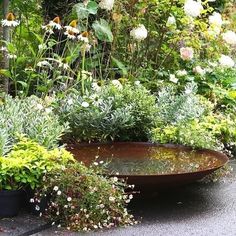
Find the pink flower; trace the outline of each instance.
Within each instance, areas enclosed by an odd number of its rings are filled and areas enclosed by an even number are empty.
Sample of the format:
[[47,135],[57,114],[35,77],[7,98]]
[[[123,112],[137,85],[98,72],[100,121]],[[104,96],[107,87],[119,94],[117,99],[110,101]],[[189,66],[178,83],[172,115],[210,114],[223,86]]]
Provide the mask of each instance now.
[[194,53],[194,52],[193,48],[189,47],[184,47],[180,48],[180,54],[182,59],[188,61],[186,60],[190,60],[193,59]]

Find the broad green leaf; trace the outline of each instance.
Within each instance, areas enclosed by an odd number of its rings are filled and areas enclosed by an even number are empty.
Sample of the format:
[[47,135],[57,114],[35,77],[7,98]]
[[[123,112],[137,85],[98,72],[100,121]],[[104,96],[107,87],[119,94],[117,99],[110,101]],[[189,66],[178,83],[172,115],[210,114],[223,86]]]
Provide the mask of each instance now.
[[98,5],[97,3],[93,1],[89,1],[87,5],[82,4],[84,3],[79,3],[74,6],[78,17],[80,19],[84,19],[88,18],[89,14],[95,15],[96,13],[97,15]]
[[113,40],[113,35],[111,31],[110,27],[107,21],[103,19],[100,19],[100,21],[95,21],[92,26],[95,32],[96,37],[100,40],[106,42],[112,42]]
[[11,77],[11,74],[9,70],[4,69],[0,69],[0,74],[5,76],[6,77]]
[[123,63],[117,59],[113,57],[110,58],[112,58],[112,62],[121,70],[123,75],[127,75],[128,71],[127,73],[127,69]]

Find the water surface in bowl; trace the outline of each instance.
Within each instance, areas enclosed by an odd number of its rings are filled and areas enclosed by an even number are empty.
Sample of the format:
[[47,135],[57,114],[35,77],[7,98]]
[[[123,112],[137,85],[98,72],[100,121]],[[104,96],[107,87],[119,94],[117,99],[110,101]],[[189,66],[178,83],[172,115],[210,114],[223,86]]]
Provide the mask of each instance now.
[[93,164],[91,163],[107,162],[107,173],[111,174],[130,175],[154,175],[173,174],[195,172],[218,167],[222,164],[222,160],[214,156],[214,153],[209,152],[202,150],[194,150],[186,148],[162,146],[133,145],[125,144],[121,145],[117,144],[110,145],[102,145],[80,146],[71,150],[77,159],[88,165]]

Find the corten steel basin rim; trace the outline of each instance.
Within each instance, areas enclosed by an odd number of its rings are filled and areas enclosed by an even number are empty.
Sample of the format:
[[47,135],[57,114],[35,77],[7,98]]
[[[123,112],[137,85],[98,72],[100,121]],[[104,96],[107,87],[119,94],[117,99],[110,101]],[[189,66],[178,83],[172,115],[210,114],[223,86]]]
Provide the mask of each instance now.
[[122,178],[142,178],[163,177],[182,177],[180,176],[186,177],[190,175],[197,178],[199,176],[200,178],[205,176],[224,166],[224,165],[228,163],[229,159],[226,155],[220,152],[208,149],[195,149],[191,147],[182,145],[170,144],[160,144],[148,142],[106,142],[102,143],[78,143],[66,146],[69,152],[70,150],[73,154],[73,150],[79,149],[79,147],[96,147],[105,146],[112,147],[112,145],[118,146],[122,146],[125,145],[135,147],[133,146],[146,147],[161,147],[172,148],[177,150],[190,151],[195,151],[200,154],[204,153],[213,155],[213,156],[221,161],[221,164],[215,167],[205,169],[200,171],[184,172],[179,173],[161,174],[136,175],[135,174],[129,175],[130,174],[121,175],[117,175],[113,174],[108,176],[116,176]]
[[[161,144],[145,142],[108,142],[104,143],[79,143],[72,145],[70,145],[66,148],[73,154],[74,154],[76,159],[79,160],[78,149],[85,147],[101,147],[108,146],[108,148],[112,148],[112,146],[118,147],[127,146],[127,148],[131,147],[145,147],[143,148],[152,147],[161,147],[172,148],[177,150],[190,151],[195,151],[200,154],[205,153],[212,156],[216,158],[220,161],[219,165],[215,167],[209,167],[203,170],[192,172],[171,173],[167,174],[136,175],[131,175],[127,174],[123,175],[107,174],[108,176],[113,177],[115,176],[122,179],[126,179],[127,184],[134,184],[136,190],[141,190],[144,192],[149,192],[158,191],[162,189],[168,189],[171,187],[177,187],[197,181],[202,179],[209,174],[222,167],[229,161],[228,157],[224,154],[219,152],[207,149],[193,149],[193,148],[181,145],[169,144]],[[88,160],[92,160],[91,155]],[[89,165],[92,161],[88,162]]]

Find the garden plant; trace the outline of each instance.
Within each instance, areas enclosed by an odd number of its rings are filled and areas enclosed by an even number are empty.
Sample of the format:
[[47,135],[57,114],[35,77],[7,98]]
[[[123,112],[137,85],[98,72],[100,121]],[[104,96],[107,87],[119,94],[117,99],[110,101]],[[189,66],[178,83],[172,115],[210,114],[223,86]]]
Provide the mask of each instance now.
[[[163,144],[169,143],[190,146],[194,148],[206,148],[221,151],[233,157],[236,150],[236,26],[235,1],[211,0],[79,0],[56,1],[32,0],[27,1],[15,0],[0,0],[1,13],[0,37],[0,190],[16,190],[30,188],[36,194],[29,200],[38,212],[53,224],[77,231],[88,231],[117,226],[132,225],[137,223],[125,208],[132,198],[133,186],[127,186],[124,180],[105,177],[102,163],[93,163],[90,167],[78,162],[66,149],[67,145],[79,142],[105,142],[112,141],[151,142]],[[47,197],[46,209],[42,210],[39,203]]]

